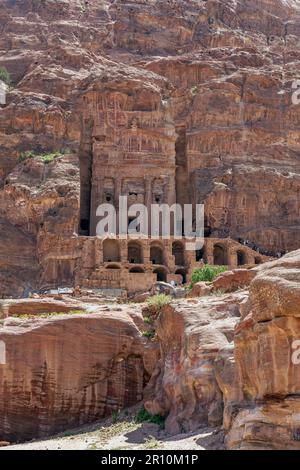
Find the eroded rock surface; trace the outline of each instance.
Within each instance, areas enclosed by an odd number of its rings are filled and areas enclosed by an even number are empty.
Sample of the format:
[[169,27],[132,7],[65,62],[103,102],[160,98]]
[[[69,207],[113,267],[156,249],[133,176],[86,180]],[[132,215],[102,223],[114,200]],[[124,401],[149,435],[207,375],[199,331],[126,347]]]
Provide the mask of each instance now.
[[[126,165],[140,164],[139,174],[132,173],[135,191],[140,187],[149,166],[161,168],[160,175],[174,175],[176,165],[176,199],[178,203],[205,203],[207,229],[212,235],[246,239],[263,250],[273,252],[296,249],[299,244],[299,141],[298,136],[299,106],[292,103],[292,82],[299,77],[299,6],[297,1],[269,0],[255,1],[213,0],[203,1],[169,0],[138,1],[107,0],[71,1],[4,0],[1,8],[0,64],[10,72],[12,83],[6,105],[1,105],[0,126],[0,229],[6,232],[0,239],[0,265],[1,295],[26,295],[29,291],[53,282],[53,259],[60,260],[58,282],[71,282],[74,278],[74,261],[80,247],[71,237],[81,218],[83,230],[86,224],[93,159],[102,159],[101,167],[123,159]],[[37,156],[59,151],[62,156],[47,164]],[[174,191],[164,179],[158,189],[174,195]],[[90,262],[83,252],[86,263],[77,269],[88,271]],[[20,162],[19,158],[34,150],[35,156]],[[103,188],[111,192],[112,183],[109,177]],[[95,174],[94,191],[100,175]]]
[[226,295],[222,298],[211,296],[204,299],[185,300],[165,307],[157,320],[157,333],[161,350],[161,358],[150,380],[145,393],[145,408],[153,414],[160,414],[166,416],[166,429],[173,434],[183,431],[193,430],[200,426],[213,426],[222,424],[223,412],[223,405],[222,394],[216,380],[214,363],[219,350],[225,347],[232,341],[234,327],[238,321],[239,313],[239,306],[246,296],[245,291],[237,294]]
[[7,318],[0,329],[0,342],[5,344],[6,364],[0,363],[0,440],[13,442],[46,436],[81,424],[90,422],[136,403],[142,399],[143,388],[154,367],[156,353],[150,345],[147,351],[146,340],[137,326],[138,323],[143,324],[141,313],[132,307],[130,314],[124,307],[110,306],[93,306],[97,313],[77,313],[57,314],[39,317],[36,313],[32,318]]
[[300,332],[299,306],[300,296],[300,251],[296,251],[275,262],[268,263],[260,267],[257,275],[251,284],[249,299],[242,309],[242,320],[236,325],[233,348],[221,352],[217,360],[217,378],[224,395],[225,403],[224,424],[228,431],[227,440],[228,447],[236,449],[299,449],[299,409],[300,405],[299,394],[300,388],[298,355]]

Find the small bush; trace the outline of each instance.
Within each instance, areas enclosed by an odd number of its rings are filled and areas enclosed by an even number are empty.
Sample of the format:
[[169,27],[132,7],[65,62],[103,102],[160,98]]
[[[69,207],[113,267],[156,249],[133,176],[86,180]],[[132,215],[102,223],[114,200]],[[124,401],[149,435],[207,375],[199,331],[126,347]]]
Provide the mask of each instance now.
[[154,338],[155,334],[155,331],[153,330],[149,330],[142,332],[142,336],[146,337],[146,338],[150,339]]
[[35,152],[31,151],[25,151],[27,152],[22,152],[19,158],[19,161],[22,162],[28,160],[26,159],[34,158],[36,156]]
[[112,416],[112,422],[114,423],[118,422],[121,416],[120,414],[120,410],[118,411],[113,411]]
[[55,153],[50,153],[41,155],[40,157],[43,163],[46,164],[52,163],[55,159],[61,155],[59,152],[53,152]]
[[61,153],[57,151],[52,153],[49,153],[39,154],[34,151],[26,151],[22,153],[21,154],[19,158],[19,162],[22,162],[27,160],[31,158],[37,158],[41,160],[44,164],[48,164],[54,161],[57,157],[61,156]]
[[9,74],[8,70],[4,67],[0,67],[0,80],[6,84],[6,85],[10,86],[11,82],[10,74]]
[[147,300],[148,306],[151,308],[153,308],[158,312],[166,305],[170,304],[172,302],[172,298],[170,295],[162,294],[158,294],[151,297]]
[[25,314],[19,313],[21,314],[15,313],[10,316],[15,317],[21,319],[27,319],[42,318],[46,318],[54,316],[67,315],[73,315],[89,313],[84,310],[69,310],[71,311],[61,312],[48,312],[32,314]]
[[227,267],[226,266],[222,266],[204,265],[203,267],[195,269],[192,274],[190,287],[192,287],[198,282],[204,281],[208,282],[212,282],[219,274],[226,271]]
[[146,422],[153,423],[159,425],[162,430],[164,428],[165,420],[166,419],[162,416],[158,415],[151,415],[143,406],[138,412],[136,416],[135,421],[138,423]]

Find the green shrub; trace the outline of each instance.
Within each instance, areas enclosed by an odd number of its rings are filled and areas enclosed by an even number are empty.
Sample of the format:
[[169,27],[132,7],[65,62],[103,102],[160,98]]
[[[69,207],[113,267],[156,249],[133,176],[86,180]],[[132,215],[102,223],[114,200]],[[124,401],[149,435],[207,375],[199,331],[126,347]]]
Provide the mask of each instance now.
[[50,153],[41,155],[40,157],[43,163],[46,164],[52,163],[55,159],[61,155],[59,152],[53,152],[55,153]]
[[150,339],[154,338],[155,334],[155,331],[153,330],[147,330],[143,332],[142,331],[142,336],[143,336]]
[[151,415],[143,406],[138,412],[136,416],[135,421],[138,423],[146,422],[153,423],[159,425],[162,430],[164,428],[165,420],[166,419],[162,416],[158,415]]
[[69,310],[71,311],[61,312],[44,312],[33,314],[25,314],[19,313],[21,314],[16,313],[11,315],[12,317],[16,317],[20,319],[25,319],[43,318],[47,318],[52,316],[69,315],[73,315],[89,313],[87,311],[83,310]]
[[198,282],[204,281],[208,282],[212,282],[219,274],[226,271],[227,270],[227,266],[222,266],[204,265],[203,267],[195,269],[192,274],[190,287],[192,287]]
[[10,86],[11,82],[10,74],[9,74],[8,70],[4,67],[0,67],[0,80],[6,84],[6,85]]
[[154,309],[158,312],[166,305],[170,304],[172,302],[172,298],[170,295],[162,294],[158,294],[149,298],[147,301],[149,307]]
[[22,152],[19,158],[20,163],[21,162],[25,161],[28,159],[33,158],[37,158],[41,160],[44,164],[48,164],[54,161],[57,157],[61,156],[61,152],[57,151],[56,152],[40,154],[35,152],[36,151],[24,151],[26,152]]
[[34,158],[36,156],[35,152],[31,151],[25,151],[27,152],[22,152],[19,158],[19,161],[22,162],[28,160],[26,159]]

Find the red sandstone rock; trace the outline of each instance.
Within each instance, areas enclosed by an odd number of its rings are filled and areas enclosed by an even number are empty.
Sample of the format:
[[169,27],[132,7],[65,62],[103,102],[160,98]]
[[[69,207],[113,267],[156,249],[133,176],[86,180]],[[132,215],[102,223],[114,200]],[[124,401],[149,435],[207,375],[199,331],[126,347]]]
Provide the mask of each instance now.
[[254,278],[256,274],[256,270],[242,269],[237,269],[232,271],[228,271],[221,274],[213,281],[213,290],[218,291],[216,290],[221,290],[225,292],[232,292],[240,288],[244,288],[248,287],[251,282]]
[[[106,310],[98,306],[98,313],[92,314],[50,316],[46,318],[36,317],[32,320],[6,319],[0,330],[0,342],[5,341],[6,351],[6,364],[0,364],[0,440],[16,441],[40,437],[91,421],[138,402],[142,397],[145,375],[151,374],[156,361],[153,347],[144,353],[144,346],[147,342],[125,309],[114,307]],[[146,369],[144,367],[144,354]]]
[[210,284],[206,282],[197,282],[187,294],[187,297],[191,297],[190,298],[194,297],[198,297],[205,296],[212,292],[212,290],[213,286]]
[[[108,197],[116,200],[120,193],[130,194],[130,202],[154,202],[205,203],[206,229],[212,233],[205,243],[205,261],[233,266],[265,262],[261,254],[231,240],[241,238],[273,252],[299,248],[299,105],[291,104],[292,82],[299,77],[300,6],[293,0],[205,1],[184,0],[127,2],[90,0],[83,6],[77,1],[4,0],[0,14],[0,64],[11,73],[12,87],[0,114],[0,296],[22,297],[40,288],[74,285],[145,291],[155,282],[149,243],[143,242],[145,274],[129,273],[128,246],[122,241],[114,269],[106,269],[103,244],[94,237],[78,237],[78,224],[82,233],[95,235],[95,207]],[[158,330],[162,343],[162,360],[158,362],[156,346],[147,344],[149,355],[144,362],[147,377],[159,363],[148,387],[153,391],[145,406],[154,412],[168,414],[168,429],[192,429],[200,423],[215,423],[220,420],[221,390],[225,401],[224,425],[228,429],[227,446],[234,448],[273,447],[299,448],[297,367],[290,363],[290,344],[299,333],[298,317],[299,265],[298,254],[258,269],[251,286],[248,304],[209,298],[210,304],[187,302],[161,316]],[[9,371],[0,364],[0,427],[5,436],[37,436],[94,418],[140,397],[143,371],[141,364],[139,329],[143,321],[138,311],[132,311],[125,323],[108,310],[104,317],[37,320],[25,324],[15,319],[1,331],[9,343]],[[163,277],[188,278],[195,264],[195,256],[175,257],[171,240],[163,244]],[[119,338],[136,342],[122,363],[117,362],[123,349]],[[235,330],[235,355],[228,344],[239,310],[243,318]],[[41,156],[55,151],[61,155],[46,164]],[[19,162],[24,152],[34,150],[36,155]],[[236,285],[235,273],[227,277]],[[111,378],[100,376],[103,368]],[[222,328],[229,314],[230,325]],[[226,276],[215,282],[227,283]],[[110,320],[110,329],[102,326]]]
[[31,299],[15,300],[3,301],[0,305],[0,317],[4,318],[6,317],[13,316],[17,317],[27,315],[33,316],[42,314],[57,313],[66,313],[71,311],[80,312],[85,308],[79,303],[54,300],[49,298],[50,299]]
[[234,327],[238,319],[238,307],[245,294],[239,293],[220,298],[212,296],[208,299],[195,300],[192,304],[187,300],[172,304],[164,308],[157,321],[157,335],[160,343],[161,357],[146,389],[144,405],[149,412],[166,416],[166,430],[174,434],[183,431],[190,431],[200,426],[221,424],[223,405],[222,395],[215,378],[214,362],[219,350],[223,348],[232,340]]
[[[246,239],[261,247],[275,251],[296,249],[299,244],[298,198],[300,183],[297,155],[299,145],[297,131],[299,108],[291,102],[292,81],[298,77],[299,7],[296,1],[270,0],[240,2],[212,0],[201,2],[189,0],[134,2],[89,0],[88,4],[80,5],[77,0],[60,0],[59,7],[49,0],[42,3],[32,0],[10,2],[5,0],[1,9],[0,66],[5,66],[11,74],[12,87],[0,116],[0,221],[8,235],[0,233],[0,265],[1,296],[20,296],[43,287],[53,287],[56,282],[71,285],[85,281],[87,289],[109,286],[130,290],[138,284],[123,264],[119,275],[104,268],[96,240],[77,240],[78,224],[83,232],[95,233],[95,207],[109,196],[116,200],[120,192],[131,194],[132,202],[151,202],[158,197],[169,203],[205,203],[206,224],[215,238],[227,236]],[[185,259],[185,271],[175,267],[171,246],[164,249],[166,276],[189,277],[193,266],[192,259]],[[57,150],[65,155],[46,165],[37,155],[19,164],[18,159],[27,150],[42,155]],[[147,254],[145,282],[140,282],[141,292],[153,284],[153,267]],[[229,243],[224,260],[235,267],[238,247]],[[262,262],[262,256],[243,249],[246,263]],[[15,247],[24,246],[21,254]],[[214,258],[208,249],[207,257]]]
[[234,339],[234,351],[221,351],[217,361],[217,379],[223,393],[225,402],[224,425],[228,429],[227,442],[228,447],[236,449],[299,449],[298,431],[300,424],[298,419],[300,403],[298,398],[300,387],[298,366],[293,360],[293,353],[296,352],[293,343],[300,338],[299,314],[300,288],[300,251],[296,251],[278,260],[261,266],[257,275],[250,286],[250,294],[248,302],[248,314],[236,327]]

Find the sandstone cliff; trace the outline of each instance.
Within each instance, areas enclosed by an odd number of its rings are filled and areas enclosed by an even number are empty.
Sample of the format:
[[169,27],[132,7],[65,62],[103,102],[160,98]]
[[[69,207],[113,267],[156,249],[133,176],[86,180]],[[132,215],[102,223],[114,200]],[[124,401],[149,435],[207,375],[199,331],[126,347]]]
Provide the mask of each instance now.
[[[134,404],[141,400],[144,386],[155,365],[155,351],[147,346],[147,341],[137,326],[144,323],[141,314],[133,309],[129,315],[123,308],[94,306],[95,314],[77,310],[67,313],[40,314],[54,308],[51,302],[37,302],[35,306],[31,304],[31,314],[35,311],[35,317],[24,313],[23,304],[15,304],[10,313],[11,317],[6,319],[0,329],[0,342],[5,344],[5,363],[0,364],[0,440],[15,442],[45,436],[92,421]],[[64,310],[68,307],[74,309],[74,305],[67,303]],[[64,311],[57,302],[56,307]]]
[[[0,381],[0,439],[14,441],[40,437],[86,423],[143,400],[145,408],[152,414],[164,416],[166,431],[171,434],[194,431],[202,427],[224,428],[226,447],[230,449],[299,449],[299,321],[300,250],[256,268],[248,279],[250,283],[249,291],[239,289],[234,293],[206,292],[202,298],[177,299],[165,306],[151,325],[157,335],[152,339],[146,339],[150,312],[143,304],[113,304],[102,299],[82,298],[7,300],[1,302],[0,346],[5,345],[5,362],[1,348]],[[227,272],[218,279],[218,284],[227,283],[229,278]]]
[[300,331],[299,312],[300,251],[298,251],[286,256],[281,260],[264,265],[251,284],[249,298],[243,308],[241,321],[236,327],[234,338],[234,348],[228,348],[221,352],[217,360],[218,382],[223,392],[225,404],[224,424],[228,431],[227,444],[230,448],[255,449],[299,449],[299,365],[298,356]]
[[234,328],[238,320],[240,303],[245,299],[246,293],[240,292],[236,294],[227,295],[222,298],[211,295],[200,300],[192,299],[184,301],[165,307],[158,319],[157,328],[157,333],[160,345],[161,357],[145,391],[145,408],[151,413],[166,416],[166,429],[173,434],[190,431],[196,429],[200,426],[212,426],[221,425],[223,421],[223,403],[222,394],[216,380],[215,365],[215,360],[219,350],[223,349],[232,341]]
[[[54,256],[50,249],[56,245],[58,252],[68,245],[70,254],[76,249],[67,240],[78,227],[81,182],[81,211],[85,213],[92,149],[111,159],[119,147],[127,148],[133,127],[147,129],[149,152],[154,155],[165,152],[176,157],[177,202],[205,202],[207,230],[214,234],[248,239],[264,250],[291,250],[299,247],[299,141],[298,137],[299,105],[292,105],[292,82],[299,76],[299,2],[278,0],[220,1],[154,0],[150,1],[92,0],[3,0],[0,19],[0,65],[10,72],[12,82],[6,105],[0,107],[0,217],[1,295],[19,295],[48,282],[47,260]],[[95,117],[110,121],[110,129],[95,128]],[[45,157],[54,151],[61,156],[45,163]],[[25,248],[16,255],[19,245]]]

